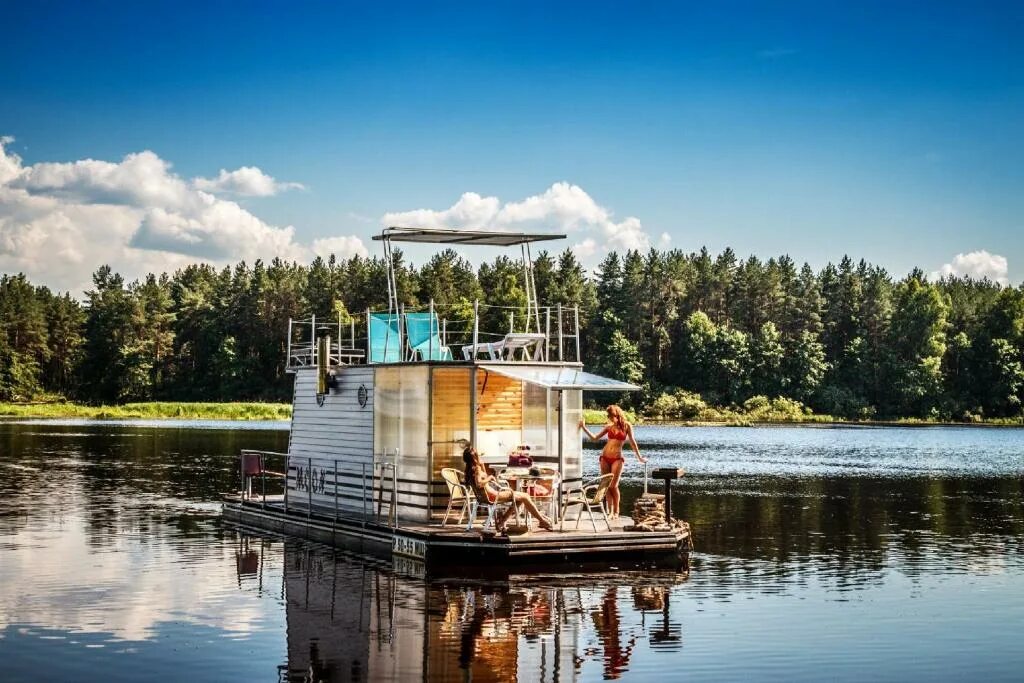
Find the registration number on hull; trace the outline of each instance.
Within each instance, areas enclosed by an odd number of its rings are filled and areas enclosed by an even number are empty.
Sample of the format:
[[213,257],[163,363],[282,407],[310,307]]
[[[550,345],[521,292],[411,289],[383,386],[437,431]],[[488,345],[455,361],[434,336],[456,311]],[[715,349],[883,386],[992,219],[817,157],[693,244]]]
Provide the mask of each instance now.
[[393,537],[392,548],[393,554],[416,559],[424,560],[426,556],[426,543],[422,540],[397,535]]

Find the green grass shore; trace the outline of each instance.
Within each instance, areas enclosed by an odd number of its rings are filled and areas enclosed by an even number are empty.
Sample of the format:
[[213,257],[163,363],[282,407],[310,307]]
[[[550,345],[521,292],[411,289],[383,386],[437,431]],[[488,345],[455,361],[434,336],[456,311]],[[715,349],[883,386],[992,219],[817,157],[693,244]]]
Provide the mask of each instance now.
[[68,402],[42,403],[0,403],[0,417],[45,418],[137,419],[194,419],[239,420],[288,420],[291,416],[291,405],[283,403],[241,402],[237,403],[197,402],[160,402],[130,403],[118,405],[87,405]]
[[[152,402],[94,406],[69,402],[0,403],[0,417],[29,418],[141,419],[273,420],[288,420],[291,416],[291,405],[286,403],[232,402]],[[1024,426],[1024,418],[1013,418],[969,423],[919,419],[887,420],[846,420],[828,415],[781,413],[767,411],[748,414],[725,409],[696,420],[666,420],[654,419],[628,411],[626,416],[632,423],[692,426],[748,426],[778,424],[839,424],[873,426],[934,426],[948,424],[990,426]],[[589,425],[600,425],[606,422],[605,411],[600,409],[585,409],[584,418]]]

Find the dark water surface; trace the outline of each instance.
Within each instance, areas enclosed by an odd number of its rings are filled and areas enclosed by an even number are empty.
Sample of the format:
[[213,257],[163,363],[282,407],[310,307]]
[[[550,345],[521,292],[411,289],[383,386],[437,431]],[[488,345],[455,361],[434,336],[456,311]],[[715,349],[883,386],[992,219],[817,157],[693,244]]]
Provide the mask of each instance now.
[[[1020,681],[1024,674],[1024,430],[965,428],[638,428],[641,445],[656,466],[677,465],[688,469],[674,510],[694,525],[697,550],[689,576],[667,571],[600,571],[583,575],[512,576],[491,583],[420,575],[420,568],[233,529],[219,521],[219,495],[235,489],[235,454],[243,447],[285,451],[288,437],[283,424],[37,422],[0,422],[0,681],[505,680],[763,680]],[[624,495],[628,501],[640,491],[637,464],[630,462]]]

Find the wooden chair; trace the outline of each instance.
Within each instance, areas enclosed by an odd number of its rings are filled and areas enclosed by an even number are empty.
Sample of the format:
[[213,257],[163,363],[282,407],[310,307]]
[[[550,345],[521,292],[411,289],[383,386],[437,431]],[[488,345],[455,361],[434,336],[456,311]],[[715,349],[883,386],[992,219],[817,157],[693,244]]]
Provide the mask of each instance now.
[[578,506],[582,508],[576,519],[576,530],[582,518],[583,508],[588,512],[595,534],[598,530],[593,511],[595,509],[599,510],[603,516],[609,531],[613,530],[605,508],[604,502],[613,477],[612,473],[607,473],[589,482],[580,488],[568,491],[563,503],[560,520],[564,521],[568,508]]
[[442,468],[441,475],[448,489],[449,497],[449,501],[441,526],[445,526],[449,516],[452,513],[454,506],[459,505],[459,516],[456,523],[461,524],[463,517],[469,509],[473,496],[469,489],[463,482],[463,475],[457,470],[453,468]]

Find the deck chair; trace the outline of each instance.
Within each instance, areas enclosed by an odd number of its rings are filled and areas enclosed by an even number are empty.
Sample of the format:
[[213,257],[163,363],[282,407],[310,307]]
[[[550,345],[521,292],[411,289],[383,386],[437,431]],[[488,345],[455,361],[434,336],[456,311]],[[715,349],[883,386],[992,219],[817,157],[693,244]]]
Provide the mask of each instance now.
[[439,325],[437,315],[431,312],[404,313],[407,339],[415,361],[417,357],[421,360],[453,360],[450,348],[443,345],[439,332]]
[[[478,511],[482,508],[486,514],[481,530],[486,530],[490,528],[495,529],[498,515],[506,510],[509,506],[513,506],[518,526],[522,524],[521,514],[518,506],[510,502],[498,503],[489,503],[482,490],[478,496],[475,487],[469,487],[471,496],[469,511],[469,517],[466,530],[471,531],[478,515]],[[508,488],[507,484],[502,488]]]
[[385,313],[370,313],[368,334],[369,332],[370,363],[400,363],[402,344],[399,327],[399,314]]
[[459,506],[459,516],[456,524],[461,524],[463,518],[469,510],[470,504],[473,497],[469,489],[462,481],[462,476],[456,469],[450,468],[442,468],[441,475],[448,489],[449,495],[449,501],[441,526],[445,526],[449,516],[452,512],[455,506]]
[[548,509],[548,515],[552,517],[557,517],[554,513],[555,503],[558,499],[558,488],[561,484],[562,478],[556,469],[552,467],[539,467],[544,485],[548,490],[548,494],[540,494],[536,493],[531,497],[535,503],[546,505]]
[[583,516],[584,508],[589,515],[595,534],[598,530],[593,511],[597,508],[602,514],[610,532],[612,529],[604,503],[606,495],[611,483],[613,475],[609,473],[600,476],[581,487],[568,492],[564,500],[560,519],[564,520],[569,507],[582,507],[576,519],[576,529],[579,529],[579,523]]

